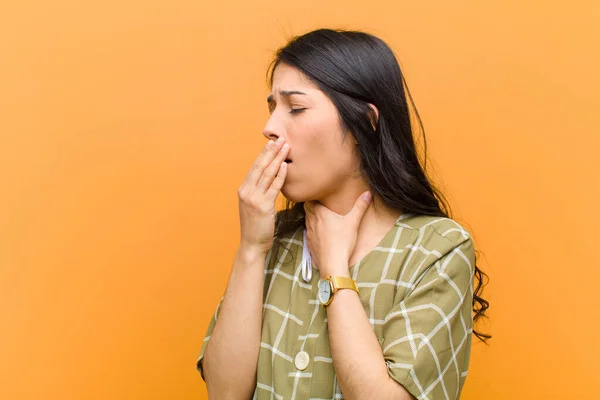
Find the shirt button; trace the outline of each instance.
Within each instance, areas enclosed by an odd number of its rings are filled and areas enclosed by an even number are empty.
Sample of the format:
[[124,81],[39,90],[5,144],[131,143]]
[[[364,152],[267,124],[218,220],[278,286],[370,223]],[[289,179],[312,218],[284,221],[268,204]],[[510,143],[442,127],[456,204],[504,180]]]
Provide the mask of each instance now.
[[294,361],[295,365],[298,370],[305,370],[307,367],[309,363],[310,358],[307,352],[302,351],[297,354]]

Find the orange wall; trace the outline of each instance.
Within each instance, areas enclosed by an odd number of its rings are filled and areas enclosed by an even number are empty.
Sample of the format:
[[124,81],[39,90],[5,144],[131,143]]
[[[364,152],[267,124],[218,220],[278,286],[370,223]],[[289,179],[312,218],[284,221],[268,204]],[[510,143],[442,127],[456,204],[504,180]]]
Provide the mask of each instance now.
[[492,278],[486,297],[491,301],[492,347],[476,345],[463,399],[527,399],[600,398],[600,380],[597,376],[600,272],[597,253],[600,194],[600,126],[598,117],[600,82],[600,11],[596,1],[460,1],[395,2],[329,1],[273,2],[267,0],[202,2],[189,0],[81,2],[62,0],[43,2],[3,1],[0,8],[0,399],[206,399],[205,389],[194,366],[209,319],[223,291],[238,238],[236,190],[264,141],[260,131],[267,117],[265,71],[273,51],[290,35],[323,26],[365,29],[386,39],[398,53],[427,129],[432,159],[461,221],[468,224],[483,255],[481,264]]

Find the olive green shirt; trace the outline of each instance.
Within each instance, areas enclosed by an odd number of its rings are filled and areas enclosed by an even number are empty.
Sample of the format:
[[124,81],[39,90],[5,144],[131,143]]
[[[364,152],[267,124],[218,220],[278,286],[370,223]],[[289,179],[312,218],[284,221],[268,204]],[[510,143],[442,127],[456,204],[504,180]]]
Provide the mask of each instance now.
[[[453,219],[403,214],[373,250],[349,269],[350,275],[357,283],[363,307],[381,347],[389,375],[418,399],[458,399],[467,376],[472,336],[472,305],[475,258],[473,242],[469,233]],[[302,279],[300,262],[303,248],[303,231],[300,229],[284,238],[276,256],[269,252],[266,259],[262,332],[257,371],[257,381],[253,399],[315,400],[344,398],[337,380],[330,351],[326,310],[317,299],[319,272],[314,269],[310,283]],[[201,375],[203,355],[219,313],[218,306],[206,334],[197,364]]]

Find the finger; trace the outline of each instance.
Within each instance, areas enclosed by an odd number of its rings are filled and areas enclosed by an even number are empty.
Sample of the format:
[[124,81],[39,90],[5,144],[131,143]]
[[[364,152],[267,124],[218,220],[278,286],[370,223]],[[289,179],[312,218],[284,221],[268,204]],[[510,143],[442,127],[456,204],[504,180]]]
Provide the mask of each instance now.
[[250,170],[246,179],[246,183],[256,185],[264,171],[271,163],[278,153],[283,143],[283,139],[281,136],[276,142],[271,140],[264,146],[263,150],[253,164]]
[[372,196],[370,191],[365,191],[367,192],[362,193],[355,202],[355,204],[349,214],[359,222],[361,220],[369,206],[371,202]]
[[268,189],[272,184],[280,168],[281,164],[286,158],[289,152],[289,144],[284,143],[275,158],[270,164],[263,172],[257,184],[257,188],[263,193],[266,193]]
[[276,176],[273,181],[265,196],[268,201],[272,201],[274,202],[277,198],[285,181],[287,174],[287,163],[281,162],[279,169]]

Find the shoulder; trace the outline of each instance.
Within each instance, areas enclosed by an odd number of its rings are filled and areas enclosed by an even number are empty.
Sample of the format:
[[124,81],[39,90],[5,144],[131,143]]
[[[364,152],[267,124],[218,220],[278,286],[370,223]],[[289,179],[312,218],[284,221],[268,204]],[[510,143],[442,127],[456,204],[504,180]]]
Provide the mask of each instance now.
[[469,230],[452,218],[423,215],[408,215],[404,218],[400,217],[396,224],[399,227],[410,232],[413,242],[421,246],[426,246],[430,251],[434,249],[444,253],[467,242],[472,242],[472,236]]
[[435,292],[439,302],[445,301],[445,297],[454,298],[457,290],[462,293],[471,286],[476,262],[475,249],[471,233],[461,224],[453,219],[445,217],[426,216],[420,215],[397,221],[398,226],[412,233],[413,242],[410,246],[410,252],[407,258],[411,262],[406,262],[404,266],[415,280],[411,282],[411,293],[418,293],[422,290],[424,295],[427,291],[422,289],[433,284],[436,288]]

